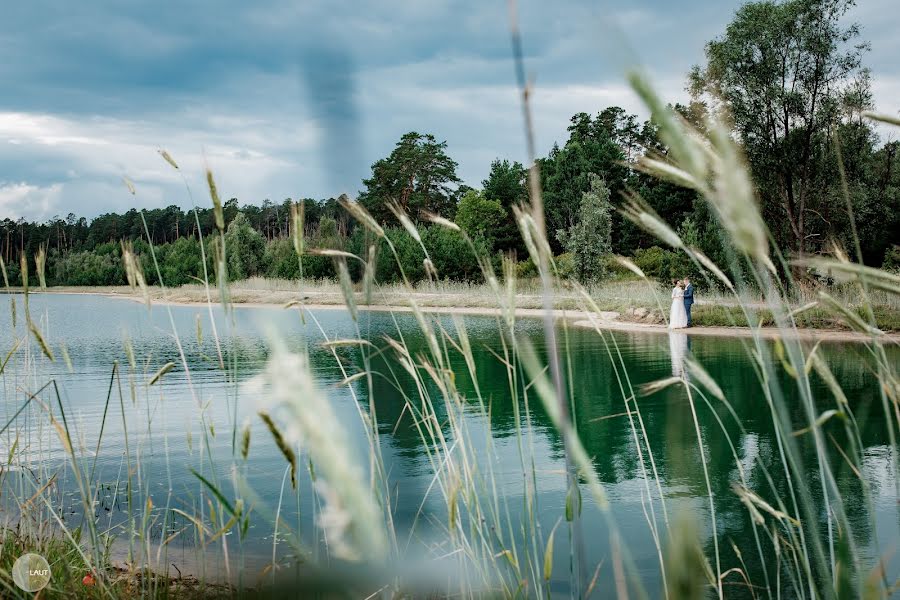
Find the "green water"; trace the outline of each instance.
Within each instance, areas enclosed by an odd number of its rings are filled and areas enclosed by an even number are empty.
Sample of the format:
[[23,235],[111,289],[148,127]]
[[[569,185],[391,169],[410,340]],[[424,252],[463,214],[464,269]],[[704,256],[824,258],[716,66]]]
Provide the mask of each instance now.
[[[216,472],[227,484],[234,462],[262,502],[275,508],[283,498],[281,513],[312,549],[319,546],[309,472],[301,468],[298,501],[291,491],[284,459],[255,414],[264,401],[243,384],[265,365],[269,336],[274,332],[293,350],[308,349],[315,375],[356,445],[355,451],[366,462],[363,430],[348,387],[332,386],[344,377],[312,319],[303,324],[298,312],[272,308],[237,308],[232,321],[214,310],[228,375],[220,370],[206,307],[171,307],[171,317],[182,340],[190,377],[183,371],[167,308],[96,296],[35,295],[31,300],[32,312],[59,358],[50,364],[32,341],[14,357],[0,381],[6,423],[31,392],[54,379],[79,451],[104,487],[93,511],[103,525],[121,536],[127,507],[122,484],[127,469],[126,434],[131,460],[139,456],[141,486],[131,502],[144,508],[149,494],[156,520],[167,505],[196,515],[202,486],[188,468]],[[770,413],[744,340],[645,333],[610,333],[606,344],[596,332],[582,329],[558,329],[572,411],[582,441],[609,496],[616,525],[651,598],[660,593],[660,563],[647,519],[663,524],[663,499],[669,519],[686,512],[696,518],[706,556],[713,562],[714,548],[708,497],[694,421],[684,389],[678,385],[639,400],[640,418],[627,415],[622,386],[636,386],[682,372],[679,357],[690,351],[720,385],[735,414],[716,400],[711,408],[696,397],[696,410],[714,503],[722,570],[744,566],[753,586],[776,581],[775,558],[767,550],[760,559],[747,510],[732,489],[742,469],[751,487],[766,497],[788,494]],[[491,462],[512,523],[521,520],[525,486],[535,485],[539,523],[545,536],[565,514],[566,482],[563,444],[534,396],[512,398],[497,321],[489,317],[465,317],[481,393],[491,413],[486,418],[474,401],[464,417],[474,439],[493,439],[493,451],[480,449],[479,460]],[[871,564],[885,556],[888,581],[900,574],[896,480],[882,406],[865,347],[851,344],[826,344],[821,350],[850,399],[864,447],[861,477],[869,484],[873,512],[864,500],[859,479],[835,451],[833,465],[860,552]],[[371,379],[383,456],[390,479],[394,519],[404,541],[419,510],[415,539],[426,546],[440,534],[433,522],[446,522],[445,504],[434,488],[423,442],[405,407],[403,393],[414,395],[412,380],[387,353],[374,357],[372,369],[396,376]],[[21,473],[36,473],[35,480],[58,472],[56,500],[69,524],[78,524],[82,512],[62,451],[46,424],[46,412],[32,404],[0,438],[0,453],[5,457],[16,442],[29,468],[5,474],[3,485],[21,496],[35,487]],[[584,504],[581,526],[585,580],[599,567],[597,596],[614,595],[608,528],[583,487]],[[376,346],[385,347],[384,336],[402,337],[414,356],[428,349],[413,316],[361,312],[359,328]],[[243,543],[232,537],[231,556],[240,556],[249,574],[262,571],[273,553],[273,530],[261,514],[254,518]],[[563,596],[570,590],[569,528],[564,520],[558,536],[551,588]],[[356,338],[356,328],[346,311],[328,310],[313,313],[329,338]],[[0,310],[0,350],[5,355],[16,337],[27,338],[20,295],[15,328],[8,309]],[[170,545],[168,562],[196,570],[198,550],[186,534]],[[815,498],[822,499],[809,435],[796,437]],[[252,423],[249,463],[234,460],[234,428]],[[461,355],[449,351],[459,390],[472,398],[474,388]],[[802,405],[782,370],[788,405],[799,430],[805,421]],[[517,326],[520,335],[543,347],[542,323],[524,318]],[[351,374],[363,365],[360,349],[340,348],[339,356]],[[835,444],[846,444],[843,425],[836,418],[822,427]],[[738,575],[726,578],[728,597],[751,597]],[[823,384],[814,380],[819,413],[834,406]],[[525,442],[533,459],[533,478],[524,476],[519,446]],[[146,381],[168,360],[177,364],[156,386],[148,387]],[[116,385],[107,405],[111,373],[118,360],[123,400]],[[372,409],[368,387],[361,380],[352,387],[365,406]],[[205,569],[222,569],[222,557],[210,548]],[[198,406],[205,406],[212,433],[203,436]],[[291,553],[286,543],[275,544],[276,561],[288,561]],[[456,329],[450,317],[432,317],[450,333]],[[58,401],[50,388],[38,395],[51,407]],[[130,367],[124,340],[133,344],[135,367]],[[4,517],[17,519],[15,508],[6,503]],[[520,370],[515,374],[519,391],[527,382]],[[71,357],[71,372],[64,362],[60,343]],[[889,356],[900,361],[896,347]]]

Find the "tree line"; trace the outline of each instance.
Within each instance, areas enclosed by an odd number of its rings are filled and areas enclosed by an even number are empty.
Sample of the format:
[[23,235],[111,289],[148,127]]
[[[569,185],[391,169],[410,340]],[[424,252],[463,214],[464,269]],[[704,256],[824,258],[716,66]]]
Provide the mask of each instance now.
[[[705,60],[687,75],[690,102],[673,107],[682,118],[702,131],[712,117],[727,118],[743,148],[758,191],[757,198],[774,243],[787,254],[828,252],[834,245],[855,249],[857,238],[863,261],[872,266],[900,267],[900,141],[882,142],[863,114],[872,108],[871,75],[862,62],[867,47],[856,24],[843,24],[851,0],[790,0],[783,2],[750,2],[740,8],[722,36],[706,44]],[[610,254],[630,255],[650,274],[663,279],[693,270],[687,258],[664,248],[614,210],[624,196],[641,197],[687,241],[718,262],[725,263],[728,251],[715,218],[695,192],[642,173],[637,164],[642,155],[665,159],[668,152],[654,125],[616,106],[571,117],[566,139],[537,161],[550,245],[570,274],[589,282],[607,275]],[[410,132],[402,136],[390,154],[374,163],[357,199],[386,229],[412,279],[427,277],[421,246],[398,223],[388,204],[395,203],[416,221],[439,275],[454,279],[477,279],[481,275],[474,251],[457,233],[428,224],[421,216],[429,212],[454,220],[475,242],[477,253],[516,256],[527,274],[527,252],[512,215],[515,206],[529,202],[528,169],[518,162],[497,158],[478,189],[462,183],[446,143],[427,133]],[[150,243],[155,247],[164,283],[172,286],[202,278],[200,240],[216,230],[212,208],[184,209],[172,207],[105,214],[88,221],[73,214],[38,223],[5,219],[0,223],[0,253],[14,282],[17,278],[19,255],[34,257],[41,248],[47,256],[48,281],[53,284],[104,285],[124,283],[119,242],[131,240],[137,254],[148,260]],[[234,260],[229,277],[266,276],[284,278],[335,276],[328,258],[310,254],[298,261],[291,244],[291,200],[241,205],[233,198],[224,204],[227,250]],[[371,241],[335,198],[319,200],[302,198],[308,247],[343,249],[365,256]],[[378,277],[387,281],[401,277],[387,253],[380,253]],[[150,282],[159,279],[154,268],[145,268]]]

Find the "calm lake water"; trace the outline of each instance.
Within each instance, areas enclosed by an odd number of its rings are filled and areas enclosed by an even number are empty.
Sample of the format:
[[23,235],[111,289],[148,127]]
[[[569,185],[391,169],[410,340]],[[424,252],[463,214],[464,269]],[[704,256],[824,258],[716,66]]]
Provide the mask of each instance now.
[[[267,357],[267,332],[274,331],[295,351],[308,347],[315,375],[361,454],[366,451],[358,414],[347,386],[333,386],[344,377],[310,318],[304,326],[297,311],[278,308],[236,308],[232,325],[220,310],[214,311],[229,376],[220,371],[206,306],[172,306],[171,316],[184,344],[193,392],[181,365],[167,308],[99,296],[33,295],[30,308],[58,357],[50,364],[32,340],[0,379],[5,424],[33,391],[54,378],[85,469],[94,470],[104,489],[93,510],[113,533],[121,533],[126,512],[126,443],[142,486],[131,502],[145,508],[149,494],[155,517],[167,506],[198,514],[201,485],[190,470],[214,471],[230,491],[234,423],[252,422],[251,458],[241,471],[264,504],[274,510],[284,492],[281,515],[313,547],[317,540],[309,472],[301,467],[299,503],[291,491],[285,461],[256,414],[261,402],[242,383],[260,371]],[[715,503],[723,570],[740,565],[731,545],[739,547],[754,585],[764,585],[748,512],[731,488],[740,479],[728,438],[754,490],[768,490],[761,468],[770,467],[778,493],[785,493],[772,420],[743,340],[644,333],[615,333],[614,337],[634,387],[680,372],[678,358],[689,349],[719,383],[740,420],[740,426],[719,402],[713,411],[698,400],[697,410]],[[592,330],[572,329],[560,333],[568,348],[568,370],[579,434],[609,495],[615,520],[651,597],[660,589],[659,561],[647,521],[647,485],[617,376],[603,340]],[[860,546],[868,557],[887,556],[888,581],[900,575],[897,485],[882,407],[864,345],[826,344],[822,351],[851,401],[864,445],[863,477],[870,483],[875,517],[869,518],[856,476],[837,461],[837,476]],[[638,401],[670,516],[689,510],[700,524],[707,556],[714,557],[708,500],[692,416],[683,388],[675,386]],[[421,439],[394,383],[378,376],[373,380],[383,457],[395,496],[397,530],[407,532],[421,504],[425,512],[416,529],[425,540],[436,531],[428,517],[445,520],[443,499],[431,487],[432,475]],[[483,417],[475,404],[467,414],[469,428],[494,438],[495,451],[490,457],[514,521],[520,515],[524,488],[514,407],[504,367],[495,355],[502,348],[496,318],[465,317],[483,397],[490,400],[490,419]],[[20,431],[18,446],[38,476],[60,472],[55,487],[63,517],[77,525],[81,512],[74,481],[43,409],[33,404],[0,437],[0,454],[6,456],[15,442],[13,429]],[[532,394],[531,416],[539,516],[545,536],[565,513],[566,483],[562,442]],[[583,523],[587,571],[601,563],[599,596],[613,594],[607,528],[585,489]],[[414,353],[427,351],[425,342],[412,315],[361,312],[359,324],[364,336],[380,347],[385,336],[402,337]],[[250,581],[272,559],[273,531],[262,513],[255,516],[243,544],[231,535],[231,552],[242,555]],[[186,534],[169,548],[168,562],[187,570],[214,568],[222,559],[211,549],[205,565],[197,566],[197,551]],[[331,339],[356,337],[356,327],[346,311],[324,309],[313,314]],[[568,584],[567,528],[558,535],[553,587],[564,593]],[[0,350],[4,356],[13,342],[8,296],[0,303]],[[544,336],[539,320],[520,320],[519,331],[540,346]],[[3,484],[23,495],[30,489],[23,471],[6,474]],[[342,348],[338,352],[352,374],[362,364],[358,349]],[[208,405],[211,447],[204,451],[199,405]],[[26,337],[22,296],[12,296],[17,305],[16,336]],[[177,364],[158,384],[150,387],[146,382],[168,360]],[[121,399],[117,381],[108,405],[107,394],[115,361],[121,366]],[[802,435],[799,439],[805,463],[813,466],[813,450]],[[789,397],[798,429],[805,420],[798,399]],[[824,428],[839,441],[845,437],[842,424],[828,422]],[[819,381],[820,413],[834,404]],[[57,413],[55,394],[49,388],[38,396]],[[454,370],[465,374],[464,358],[451,351]],[[131,340],[136,368],[129,366],[125,340]],[[368,404],[367,388],[361,382],[352,389]],[[274,549],[282,561],[291,553],[283,542]],[[652,507],[661,510],[655,483],[651,482]],[[435,317],[450,332],[456,330],[450,317]],[[373,369],[403,371],[376,359]],[[460,375],[459,389],[470,392],[473,384]],[[71,372],[62,359],[61,343],[71,358]],[[177,519],[170,532],[191,526]],[[728,595],[742,597],[747,592],[735,587]],[[18,518],[8,505],[6,519]]]

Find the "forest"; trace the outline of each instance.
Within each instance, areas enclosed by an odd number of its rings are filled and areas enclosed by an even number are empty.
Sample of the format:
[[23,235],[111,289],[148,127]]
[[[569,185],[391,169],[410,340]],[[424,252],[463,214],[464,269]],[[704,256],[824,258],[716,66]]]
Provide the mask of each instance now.
[[[858,248],[866,265],[900,268],[900,141],[884,141],[865,113],[873,109],[872,78],[863,61],[867,47],[857,26],[842,23],[852,3],[841,0],[792,0],[784,3],[752,2],[740,8],[722,36],[706,44],[704,63],[694,67],[686,78],[691,101],[673,106],[681,117],[702,132],[711,115],[726,115],[744,150],[773,246],[789,257]],[[659,242],[624,218],[617,209],[626,200],[640,199],[676,229],[684,240],[721,264],[729,251],[716,218],[695,192],[645,172],[641,158],[665,161],[669,150],[659,139],[656,125],[615,106],[571,116],[567,137],[536,162],[551,246],[564,273],[590,283],[609,276],[612,255],[630,256],[647,274],[662,280],[691,273],[695,267],[680,252],[659,247]],[[514,206],[530,202],[529,170],[519,162],[497,157],[479,188],[461,182],[448,144],[427,133],[404,133],[390,154],[374,163],[357,199],[384,226],[410,280],[428,278],[422,250],[388,209],[393,201],[420,224],[423,241],[440,278],[469,281],[482,278],[475,254],[458,232],[428,224],[422,217],[430,212],[455,221],[482,250],[496,257],[514,256],[524,277],[534,272],[512,214]],[[20,260],[43,260],[48,285],[96,286],[126,283],[121,244],[126,241],[141,258],[148,283],[178,285],[203,280],[201,239],[208,241],[216,229],[212,206],[183,209],[176,203],[166,207],[104,214],[90,220],[72,213],[40,222],[0,220],[0,253],[10,285],[20,284]],[[307,252],[298,262],[292,243],[292,205],[303,204],[305,247],[345,250],[364,257],[371,241],[336,198],[249,202],[233,198],[224,203],[229,279],[257,276],[289,279],[334,277],[334,265],[329,257]],[[381,251],[376,275],[383,282],[399,280],[399,267]],[[151,244],[160,268],[158,274],[150,259]]]

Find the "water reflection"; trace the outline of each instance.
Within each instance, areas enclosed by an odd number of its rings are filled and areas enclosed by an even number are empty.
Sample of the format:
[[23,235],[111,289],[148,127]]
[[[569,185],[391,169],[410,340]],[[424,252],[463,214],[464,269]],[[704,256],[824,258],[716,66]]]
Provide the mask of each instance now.
[[670,332],[668,333],[670,354],[672,366],[672,375],[676,377],[682,377],[684,374],[684,361],[690,350],[690,338],[686,333],[680,332]]

